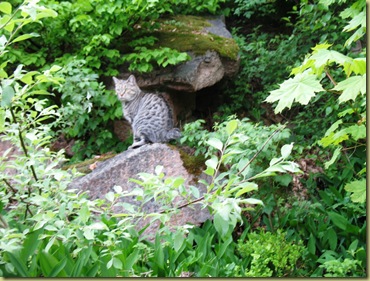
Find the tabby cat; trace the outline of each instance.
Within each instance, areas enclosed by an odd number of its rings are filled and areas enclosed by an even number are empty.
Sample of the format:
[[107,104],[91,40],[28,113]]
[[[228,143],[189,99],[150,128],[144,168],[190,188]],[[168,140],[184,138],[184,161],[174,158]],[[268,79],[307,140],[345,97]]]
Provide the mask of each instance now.
[[132,128],[134,137],[134,143],[128,148],[136,148],[148,143],[164,143],[181,137],[181,133],[179,129],[174,127],[173,114],[170,107],[162,95],[150,93],[144,93],[139,87],[134,76],[130,75],[128,79],[124,80],[113,77],[115,88],[118,98],[122,103],[124,117],[130,124]]

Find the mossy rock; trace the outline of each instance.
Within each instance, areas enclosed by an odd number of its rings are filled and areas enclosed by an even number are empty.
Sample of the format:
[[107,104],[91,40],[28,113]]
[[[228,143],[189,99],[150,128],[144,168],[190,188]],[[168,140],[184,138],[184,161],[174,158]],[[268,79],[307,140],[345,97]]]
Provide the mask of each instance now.
[[177,146],[169,144],[169,146],[173,149],[177,150],[180,154],[181,159],[183,163],[184,168],[186,169],[188,173],[195,176],[199,176],[203,171],[206,167],[205,163],[206,159],[203,155],[199,155],[195,156],[194,153],[195,149],[189,148],[191,147],[181,146]]
[[220,36],[210,32],[207,28],[212,27],[212,23],[209,21],[217,19],[214,17],[202,17],[178,15],[158,20],[159,26],[160,26],[153,35],[159,39],[155,46],[156,47],[166,47],[183,52],[191,52],[197,55],[203,55],[209,50],[219,53],[221,57],[237,61],[238,57],[239,48],[234,39]]
[[100,162],[107,160],[117,155],[118,154],[112,153],[108,153],[92,159],[88,159],[81,162],[70,164],[65,165],[61,168],[64,170],[68,170],[75,169],[79,172],[84,174],[88,174],[91,173],[97,163]]

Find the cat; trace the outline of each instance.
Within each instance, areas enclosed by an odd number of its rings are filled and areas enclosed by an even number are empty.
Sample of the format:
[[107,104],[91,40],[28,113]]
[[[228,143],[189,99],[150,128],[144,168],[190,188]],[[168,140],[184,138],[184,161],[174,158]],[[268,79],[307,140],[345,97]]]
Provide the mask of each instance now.
[[123,115],[130,124],[132,128],[134,137],[134,143],[128,148],[136,148],[148,143],[165,143],[178,138],[181,137],[181,133],[179,129],[174,127],[173,114],[170,107],[162,95],[151,93],[144,93],[138,86],[134,75],[130,75],[128,79],[124,80],[113,77],[116,93],[122,104],[123,110]]

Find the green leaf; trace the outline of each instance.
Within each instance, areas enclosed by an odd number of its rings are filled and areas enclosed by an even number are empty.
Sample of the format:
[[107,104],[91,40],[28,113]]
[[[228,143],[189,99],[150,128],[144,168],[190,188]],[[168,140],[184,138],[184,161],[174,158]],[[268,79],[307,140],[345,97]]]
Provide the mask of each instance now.
[[173,182],[172,185],[172,186],[176,188],[180,187],[185,181],[185,179],[181,177],[176,178]]
[[217,214],[222,217],[223,220],[227,222],[228,221],[229,221],[231,210],[232,212],[232,206],[229,204],[217,204],[216,213]]
[[87,203],[85,203],[81,206],[79,214],[79,219],[80,219],[82,223],[86,223],[90,218],[90,211],[88,206]]
[[218,160],[216,156],[213,156],[205,162],[206,166],[212,168],[214,170],[216,170],[218,164]]
[[348,248],[348,251],[355,252],[357,249],[359,240],[357,239],[353,241]]
[[348,222],[346,218],[339,214],[334,212],[330,212],[328,213],[329,217],[336,226],[343,230],[346,230]]
[[315,255],[316,253],[316,240],[312,233],[310,235],[309,241],[308,239],[308,243],[307,245],[309,253],[312,253],[310,254]]
[[345,63],[344,66],[344,70],[348,78],[350,76],[352,72],[356,74],[357,75],[362,75],[366,73],[366,58],[357,58],[349,62]]
[[323,146],[324,147],[326,147],[332,144],[337,145],[344,141],[349,139],[349,136],[345,129],[343,129],[339,131],[334,133],[335,132],[331,132],[328,136],[326,136],[319,141],[319,144]]
[[88,226],[84,228],[83,233],[84,237],[88,240],[93,240],[95,238],[94,231],[95,230],[90,229]]
[[349,39],[345,42],[344,47],[348,47],[349,46],[354,42],[358,40],[363,37],[366,33],[366,27],[361,27],[355,31]]
[[113,257],[113,267],[117,269],[122,269],[123,265],[122,261],[119,259],[115,257]]
[[57,65],[53,65],[50,69],[49,71],[52,72],[56,72],[60,70],[61,68],[62,70],[62,67]]
[[40,245],[41,241],[42,240],[38,239],[39,236],[42,232],[43,234],[43,229],[37,229],[39,230],[29,232],[27,235],[25,240],[23,244],[23,247],[20,253],[20,259],[25,262],[27,262],[28,258],[34,254],[38,246]]
[[352,18],[352,19],[348,24],[348,25],[344,27],[343,31],[347,32],[350,31],[351,31],[359,27],[359,26],[366,27],[366,16],[365,11],[363,11],[361,12]]
[[72,270],[70,278],[71,277],[81,277],[81,273],[83,268],[87,262],[92,252],[92,248],[91,246],[89,247],[84,249],[80,251],[77,259]]
[[349,183],[345,185],[345,190],[352,193],[350,197],[353,202],[360,203],[365,203],[366,201],[366,180],[364,179],[360,180],[357,180]]
[[176,232],[175,236],[174,237],[174,249],[177,253],[181,247],[185,240],[185,239],[184,235],[180,232]]
[[36,33],[31,33],[29,34],[24,34],[19,36],[15,38],[12,42],[13,43],[29,39],[30,38],[37,37],[40,35]]
[[328,161],[324,163],[325,169],[327,169],[337,160],[340,155],[340,151],[341,153],[342,147],[340,146],[338,146],[335,150],[331,159]]
[[207,144],[208,144],[213,147],[221,151],[222,151],[223,145],[223,143],[218,139],[214,138],[210,138],[207,142]]
[[[58,262],[52,270],[49,275],[50,276],[46,276],[49,278],[53,277],[57,277],[59,273],[63,270],[66,265],[67,261],[67,259],[65,256],[63,259]],[[64,276],[62,277],[66,277],[68,276]]]
[[226,126],[226,131],[229,136],[235,131],[238,125],[238,121],[236,120],[232,120],[228,122]]
[[316,78],[316,76],[308,73],[309,72],[305,72],[301,74],[297,74],[294,78],[291,78],[283,82],[278,90],[271,91],[270,94],[265,101],[271,103],[278,101],[277,107],[275,109],[275,113],[280,113],[283,109],[288,108],[290,109],[294,101],[298,102],[304,105],[308,104],[311,98],[314,97],[316,92],[324,91],[320,83]]
[[293,146],[293,143],[289,144],[284,145],[281,149],[281,152],[282,158],[286,159],[286,158],[290,156]]
[[262,201],[258,199],[250,198],[246,199],[241,200],[242,203],[254,205],[259,204],[257,205],[262,205],[262,206],[264,205]]
[[341,95],[339,97],[339,103],[342,103],[351,100],[355,100],[358,95],[361,94],[365,94],[366,92],[366,74],[365,74],[361,76],[354,76],[350,77],[345,80],[338,83],[333,89],[334,90],[339,91],[343,91]]
[[228,237],[224,242],[225,243],[222,243],[220,248],[218,250],[217,248],[215,249],[217,256],[218,259],[222,258],[222,257],[233,241],[233,240],[232,236]]
[[12,5],[8,2],[0,2],[0,11],[4,13],[9,15],[10,14],[12,13]]
[[2,90],[2,94],[1,98],[2,98],[1,102],[1,106],[4,107],[10,106],[13,98],[15,94],[15,92],[12,86],[5,86]]
[[13,253],[7,252],[7,254],[11,263],[14,267],[16,271],[19,275],[21,277],[29,277],[28,271],[26,266],[22,260],[17,256],[13,255]]
[[248,182],[242,185],[244,186],[235,194],[235,198],[239,197],[243,194],[254,190],[258,190],[258,185],[252,182]]
[[223,237],[224,237],[228,231],[229,227],[229,223],[227,219],[226,221],[221,214],[217,212],[214,216],[214,226],[216,230],[222,238]]
[[360,139],[365,139],[366,137],[366,128],[364,124],[359,125],[355,124],[345,129],[346,132],[351,135],[354,140],[356,141]]
[[99,264],[94,264],[87,272],[84,277],[96,277],[97,271],[98,273],[100,266],[99,268]]
[[332,124],[328,130],[326,131],[324,136],[328,136],[329,135],[336,130],[339,126],[339,125],[343,123],[343,121],[344,120],[340,119],[338,120]]
[[28,85],[30,85],[34,82],[33,80],[33,76],[37,74],[39,74],[39,72],[35,71],[30,71],[32,72],[28,72],[21,77],[20,80],[24,83]]
[[11,16],[5,15],[0,19],[0,23],[1,25],[6,24],[3,28],[10,33],[12,33],[14,29],[15,25],[15,21],[10,20],[11,18]]
[[335,251],[337,244],[337,235],[334,229],[332,228],[330,228],[327,233],[328,237],[329,245],[331,250],[334,251]]
[[40,267],[42,272],[42,275],[45,277],[49,277],[50,273],[58,266],[59,262],[54,256],[44,251],[40,251],[39,256]]
[[155,263],[158,267],[158,268],[163,270],[165,265],[164,259],[164,255],[163,246],[161,242],[161,238],[160,235],[156,235],[155,244],[155,252],[154,250]]
[[349,57],[344,55],[343,54],[333,50],[328,50],[321,49],[314,51],[310,59],[314,60],[314,65],[316,69],[318,69],[322,68],[328,64],[332,62],[334,62],[338,64],[343,65],[347,62],[347,63],[352,61],[353,60]]
[[[203,172],[206,174],[212,177],[213,177],[215,173],[215,169],[214,169],[209,166],[207,166],[207,169]],[[204,184],[207,186],[208,184],[209,183]],[[206,166],[207,164],[208,159],[206,162]]]
[[135,249],[127,258],[124,263],[124,270],[132,270],[133,265],[134,265],[141,256],[139,255],[140,253],[139,249]]

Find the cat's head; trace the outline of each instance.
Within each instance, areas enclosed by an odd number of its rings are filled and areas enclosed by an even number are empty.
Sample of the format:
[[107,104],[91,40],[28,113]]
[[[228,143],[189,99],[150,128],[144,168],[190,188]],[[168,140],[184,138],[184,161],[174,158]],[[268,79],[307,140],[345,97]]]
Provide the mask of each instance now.
[[127,80],[119,79],[113,76],[113,80],[115,85],[115,90],[119,100],[124,102],[128,102],[136,98],[137,96],[141,91],[136,82],[135,76],[131,75],[130,76]]

